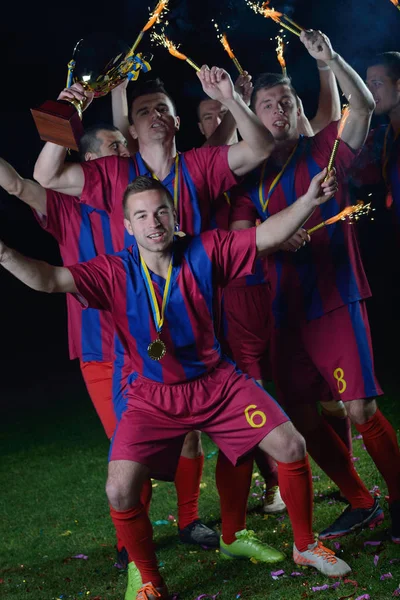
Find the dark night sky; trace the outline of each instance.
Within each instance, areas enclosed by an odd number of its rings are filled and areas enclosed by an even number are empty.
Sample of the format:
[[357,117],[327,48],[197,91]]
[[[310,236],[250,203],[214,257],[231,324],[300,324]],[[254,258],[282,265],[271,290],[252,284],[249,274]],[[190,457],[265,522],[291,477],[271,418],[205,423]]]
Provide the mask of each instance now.
[[[13,164],[24,177],[31,177],[35,160],[42,146],[35,129],[29,110],[48,99],[55,99],[65,83],[66,66],[76,41],[92,32],[110,32],[131,44],[148,17],[148,3],[137,0],[116,0],[111,3],[56,3],[43,0],[41,3],[8,3],[0,37],[2,91],[1,98],[1,156]],[[260,72],[278,70],[274,50],[276,43],[269,40],[278,33],[278,26],[251,11],[242,0],[170,0],[168,35],[173,40],[182,44],[182,50],[197,63],[217,64],[226,68],[235,76],[233,65],[217,40],[211,22],[214,17],[222,29],[230,25],[229,40],[242,65],[255,76]],[[0,315],[2,381],[4,386],[11,381],[14,373],[21,372],[21,360],[28,376],[46,369],[61,370],[68,368],[64,299],[32,292],[1,270],[0,275],[1,310]],[[272,5],[278,10],[282,10],[304,26],[320,29],[329,36],[335,49],[364,76],[363,62],[367,53],[399,49],[397,43],[400,26],[400,14],[389,0],[340,0],[336,2],[291,0],[285,2],[278,0]],[[160,76],[175,97],[182,120],[182,129],[178,139],[179,149],[183,150],[201,144],[195,117],[195,105],[200,89],[195,73],[188,65],[173,58],[164,49],[152,47],[147,36],[140,46],[140,50],[154,53],[151,76]],[[52,261],[59,261],[56,243],[38,227],[27,207],[0,191],[0,236],[8,243],[28,255]],[[289,72],[309,114],[315,109],[318,91],[318,77],[314,63],[296,37],[288,33],[289,44],[286,55]],[[110,119],[110,98],[106,97],[95,102],[85,118],[87,124]],[[110,19],[110,5],[114,13]]]

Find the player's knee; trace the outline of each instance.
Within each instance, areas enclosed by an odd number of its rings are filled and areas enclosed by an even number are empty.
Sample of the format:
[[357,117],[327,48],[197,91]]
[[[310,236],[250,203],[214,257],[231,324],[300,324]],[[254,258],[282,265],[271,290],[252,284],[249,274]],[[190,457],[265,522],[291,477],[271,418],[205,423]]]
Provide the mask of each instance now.
[[306,445],[305,440],[301,434],[297,430],[295,434],[287,442],[287,447],[285,448],[286,458],[285,462],[295,462],[303,459],[306,455]]
[[352,422],[356,424],[363,424],[367,422],[375,413],[377,409],[377,405],[375,399],[371,398],[369,399],[365,399],[355,400],[347,403],[347,410],[349,415]]
[[201,441],[201,432],[196,430],[191,432],[186,435],[181,454],[187,458],[196,458],[203,454],[202,446]]
[[135,499],[126,483],[115,478],[109,477],[106,484],[106,492],[109,503],[114,509],[119,511],[126,510],[130,508],[135,504]]
[[322,412],[327,415],[339,418],[344,418],[347,416],[346,405],[341,401],[330,401],[328,402],[321,402]]

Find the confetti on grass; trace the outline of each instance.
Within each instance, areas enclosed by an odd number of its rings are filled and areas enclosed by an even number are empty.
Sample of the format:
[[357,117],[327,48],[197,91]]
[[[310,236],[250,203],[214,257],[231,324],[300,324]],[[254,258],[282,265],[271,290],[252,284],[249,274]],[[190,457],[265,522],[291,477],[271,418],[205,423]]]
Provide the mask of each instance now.
[[80,559],[87,560],[88,558],[89,557],[83,554],[79,554],[72,557],[72,558],[76,559]]

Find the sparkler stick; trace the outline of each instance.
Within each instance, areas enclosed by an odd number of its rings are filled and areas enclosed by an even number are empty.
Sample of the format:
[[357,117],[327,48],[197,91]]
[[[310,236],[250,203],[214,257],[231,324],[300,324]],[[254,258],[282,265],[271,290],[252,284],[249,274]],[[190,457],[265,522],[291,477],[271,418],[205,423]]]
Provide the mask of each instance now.
[[332,170],[340,143],[344,128],[347,120],[350,114],[350,107],[346,106],[343,111],[341,120],[339,125],[337,137],[335,140],[330,157],[327,168],[327,175],[325,181],[329,178],[329,172]]
[[173,56],[181,60],[185,61],[197,71],[200,71],[200,67],[193,61],[184,54],[178,50],[176,45],[170,40],[166,37],[164,33],[159,34],[154,32],[151,37],[154,42],[165,47],[169,52]]
[[282,72],[285,78],[287,75],[286,62],[284,58],[284,49],[285,47],[284,42],[282,37],[278,35],[275,39],[276,39],[278,44],[276,48],[277,58],[280,65],[282,69]]
[[157,5],[155,9],[151,15],[148,21],[139,34],[132,47],[128,54],[129,56],[134,54],[144,34],[147,30],[151,28],[158,19],[163,10],[167,7],[169,0],[160,0]]
[[304,28],[301,27],[286,15],[272,8],[268,8],[270,0],[266,0],[261,6],[252,0],[246,0],[247,5],[256,13],[260,14],[267,18],[270,18],[282,27],[286,29],[299,37]]
[[316,231],[324,227],[335,223],[341,220],[345,220],[347,219],[351,222],[355,220],[357,221],[360,217],[369,213],[371,209],[371,203],[366,204],[362,201],[358,201],[356,205],[346,207],[346,208],[336,215],[330,218],[307,230],[307,233],[310,235]]

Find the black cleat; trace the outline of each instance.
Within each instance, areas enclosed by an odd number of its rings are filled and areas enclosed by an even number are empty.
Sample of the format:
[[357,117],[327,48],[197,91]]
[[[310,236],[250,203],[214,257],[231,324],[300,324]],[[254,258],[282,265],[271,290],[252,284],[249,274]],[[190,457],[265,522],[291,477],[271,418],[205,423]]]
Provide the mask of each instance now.
[[218,533],[205,525],[198,519],[197,519],[182,529],[179,529],[179,538],[182,543],[204,546],[211,548],[218,548],[220,537]]
[[124,547],[120,550],[119,551],[116,545],[117,561],[117,563],[125,570],[128,566],[128,561],[129,563],[128,554],[126,548]]
[[392,503],[389,508],[391,517],[392,524],[391,533],[391,538],[394,543],[400,544],[400,499]]
[[384,515],[382,508],[380,507],[378,499],[375,498],[373,506],[369,509],[352,509],[350,505],[343,512],[334,522],[331,526],[322,531],[319,535],[319,539],[324,540],[338,538],[360,530],[365,527],[373,529],[383,521]]

